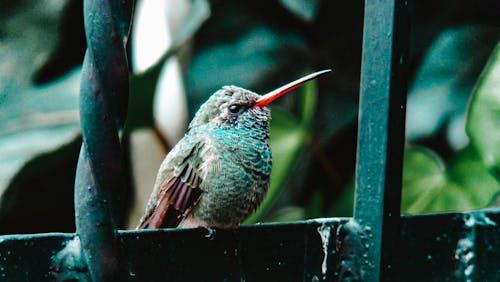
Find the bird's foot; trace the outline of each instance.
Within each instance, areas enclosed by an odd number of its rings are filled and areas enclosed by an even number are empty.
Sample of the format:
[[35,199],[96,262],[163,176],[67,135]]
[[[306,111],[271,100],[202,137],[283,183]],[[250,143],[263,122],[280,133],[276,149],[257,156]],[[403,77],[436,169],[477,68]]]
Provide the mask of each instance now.
[[207,231],[207,235],[206,233],[205,238],[207,238],[211,240],[215,237],[216,231],[215,229],[208,227],[202,227]]

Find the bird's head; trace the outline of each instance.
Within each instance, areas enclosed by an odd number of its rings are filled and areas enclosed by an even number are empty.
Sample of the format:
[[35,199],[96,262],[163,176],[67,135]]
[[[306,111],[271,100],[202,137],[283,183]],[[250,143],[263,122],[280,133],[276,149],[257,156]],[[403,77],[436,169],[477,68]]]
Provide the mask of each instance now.
[[189,126],[191,128],[203,125],[210,124],[222,127],[235,127],[267,126],[270,117],[269,110],[266,106],[273,101],[285,94],[293,90],[306,82],[332,70],[324,70],[303,77],[276,89],[264,95],[260,95],[240,87],[234,86],[225,86],[213,94],[199,109]]

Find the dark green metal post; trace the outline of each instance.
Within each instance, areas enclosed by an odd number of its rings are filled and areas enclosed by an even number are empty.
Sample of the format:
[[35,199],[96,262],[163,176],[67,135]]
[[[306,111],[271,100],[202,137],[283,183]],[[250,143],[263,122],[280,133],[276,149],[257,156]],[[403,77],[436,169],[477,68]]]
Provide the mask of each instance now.
[[129,29],[132,6],[132,1],[109,1],[85,0],[84,5],[84,18],[87,46],[82,72],[80,96],[80,111],[83,142],[77,169],[75,185],[75,215],[77,234],[80,240],[84,258],[93,281],[112,281],[117,279],[118,256],[113,205],[118,197],[123,181],[121,144],[119,134],[124,122],[128,95],[128,68],[125,45]]
[[356,179],[356,193],[354,219],[361,227],[362,232],[369,233],[366,254],[366,264],[359,265],[362,281],[383,281],[391,267],[390,255],[399,244],[401,184],[404,138],[406,93],[406,70],[408,43],[409,21],[407,14],[408,1],[400,0],[365,0],[365,6],[359,116]]

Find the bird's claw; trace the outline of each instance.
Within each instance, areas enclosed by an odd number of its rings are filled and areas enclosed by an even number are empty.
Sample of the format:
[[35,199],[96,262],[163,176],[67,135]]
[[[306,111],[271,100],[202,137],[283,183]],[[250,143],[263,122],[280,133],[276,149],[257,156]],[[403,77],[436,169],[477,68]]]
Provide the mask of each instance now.
[[211,241],[214,237],[216,233],[216,230],[209,227],[204,227],[207,232],[207,234],[203,237],[210,239]]

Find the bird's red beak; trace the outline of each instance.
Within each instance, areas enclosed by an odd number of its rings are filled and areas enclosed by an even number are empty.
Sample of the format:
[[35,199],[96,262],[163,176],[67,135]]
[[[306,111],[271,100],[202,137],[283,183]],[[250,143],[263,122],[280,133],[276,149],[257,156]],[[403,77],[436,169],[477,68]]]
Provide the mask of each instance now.
[[278,98],[291,91],[295,89],[304,83],[308,81],[316,78],[326,73],[331,72],[331,69],[327,69],[325,70],[319,71],[308,75],[298,79],[285,85],[278,88],[262,96],[256,101],[255,106],[259,107],[263,107],[267,105]]

